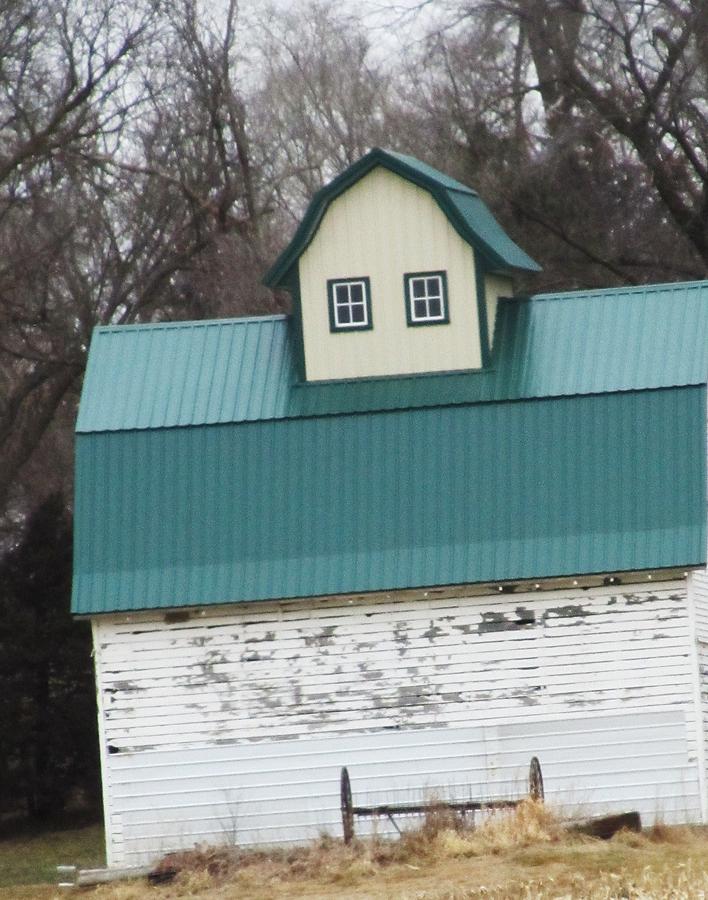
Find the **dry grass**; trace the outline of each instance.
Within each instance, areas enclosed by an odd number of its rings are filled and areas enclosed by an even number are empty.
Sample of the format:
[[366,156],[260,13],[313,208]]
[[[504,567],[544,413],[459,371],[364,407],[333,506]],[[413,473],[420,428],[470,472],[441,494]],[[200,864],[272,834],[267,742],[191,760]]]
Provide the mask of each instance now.
[[[0,837],[0,899],[30,896],[33,889],[37,897],[40,893],[36,886],[43,881],[51,885],[56,879],[56,865],[67,862],[75,863],[87,867],[104,865],[103,830],[100,825],[88,825],[82,827],[42,830],[27,826],[17,829],[12,836]],[[28,885],[26,894],[19,890],[21,885]]]
[[318,900],[357,898],[412,900],[616,900],[708,899],[708,835],[703,829],[657,827],[643,834],[621,833],[608,843],[568,833],[546,806],[525,800],[515,811],[492,815],[472,831],[446,809],[433,806],[419,829],[405,833],[398,842],[372,838],[346,845],[327,837],[307,847],[265,852],[240,852],[233,848],[204,848],[167,857],[163,867],[180,869],[175,881],[157,888],[138,881],[102,887],[90,893],[91,900],[169,900],[192,897],[204,900],[306,898]]

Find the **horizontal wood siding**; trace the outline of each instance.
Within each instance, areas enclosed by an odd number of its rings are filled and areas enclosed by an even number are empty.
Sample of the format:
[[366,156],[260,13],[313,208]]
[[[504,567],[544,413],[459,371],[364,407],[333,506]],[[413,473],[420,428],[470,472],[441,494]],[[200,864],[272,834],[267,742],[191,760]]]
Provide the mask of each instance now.
[[[704,766],[706,762],[706,747],[708,747],[708,573],[696,571],[691,574],[692,599],[695,624],[695,633],[699,679],[699,691],[702,716]],[[705,780],[708,784],[708,771],[706,771]]]
[[116,864],[137,864],[175,846],[234,838],[240,843],[291,841],[315,835],[324,828],[339,834],[338,769],[349,765],[356,802],[394,801],[424,796],[512,796],[523,791],[530,755],[540,757],[550,799],[590,811],[637,808],[645,815],[696,821],[700,816],[695,688],[685,583],[645,586],[462,598],[338,600],[262,604],[197,611],[189,621],[167,623],[155,615],[96,620],[97,667],[104,710],[104,764]]

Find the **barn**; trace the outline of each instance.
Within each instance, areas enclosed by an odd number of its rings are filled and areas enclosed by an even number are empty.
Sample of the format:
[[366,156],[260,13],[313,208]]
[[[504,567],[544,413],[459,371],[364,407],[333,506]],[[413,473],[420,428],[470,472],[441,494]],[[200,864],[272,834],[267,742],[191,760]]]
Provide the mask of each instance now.
[[705,737],[708,708],[708,581],[706,575],[706,382],[708,375],[708,281],[515,297],[512,278],[538,266],[506,235],[476,192],[411,157],[376,149],[316,194],[291,243],[267,275],[267,284],[292,293],[293,315],[97,328],[92,341],[76,430],[74,613],[93,622],[108,863],[135,866],[194,843],[279,844],[340,833],[339,769],[347,765],[356,797],[371,803],[437,794],[452,799],[515,795],[532,754],[542,762],[548,801],[591,814],[633,808],[650,820],[707,820]]

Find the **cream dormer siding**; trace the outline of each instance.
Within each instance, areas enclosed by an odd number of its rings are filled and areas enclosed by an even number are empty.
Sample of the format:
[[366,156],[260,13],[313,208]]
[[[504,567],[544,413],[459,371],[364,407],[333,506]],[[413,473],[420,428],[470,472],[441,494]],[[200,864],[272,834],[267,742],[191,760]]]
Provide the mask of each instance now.
[[513,288],[513,283],[511,278],[492,274],[485,275],[485,299],[489,342],[490,348],[493,344],[494,328],[496,317],[497,307],[499,299],[503,297],[512,297],[514,293]]
[[[481,368],[482,363],[476,290],[474,251],[452,227],[429,192],[378,166],[331,203],[315,236],[299,260],[300,295],[306,380],[329,380]],[[449,322],[412,326],[407,323],[404,275],[413,272],[446,272]],[[372,328],[357,331],[331,331],[327,287],[329,279],[369,278]]]
[[295,343],[300,381],[317,382],[479,370],[490,364],[491,338],[498,296],[510,294],[512,272],[539,270],[538,265],[508,237],[475,190],[409,156],[375,148],[316,193],[291,241],[266,276],[265,283],[274,288],[285,288],[292,294]]

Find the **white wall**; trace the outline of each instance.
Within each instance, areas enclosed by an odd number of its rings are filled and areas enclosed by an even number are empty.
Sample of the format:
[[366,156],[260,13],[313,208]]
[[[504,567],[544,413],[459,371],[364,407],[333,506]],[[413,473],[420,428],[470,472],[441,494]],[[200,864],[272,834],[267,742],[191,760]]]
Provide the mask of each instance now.
[[708,781],[708,707],[708,574],[705,570],[692,572],[690,577],[689,594],[695,638],[695,658],[697,700],[700,707],[702,719],[702,744],[700,748],[702,755],[703,780],[702,791],[704,806],[704,820],[708,819],[708,799],[706,788]]
[[165,624],[160,615],[97,619],[94,627],[103,727],[106,804],[111,864],[138,864],[176,846],[235,838],[240,843],[289,841],[317,835],[322,828],[340,834],[338,771],[348,764],[356,802],[413,799],[431,792],[444,796],[513,795],[522,790],[530,755],[541,759],[549,799],[589,812],[638,809],[646,819],[699,820],[701,815],[695,658],[684,583],[677,583],[464,598],[341,600],[255,604],[199,611],[187,622]]

